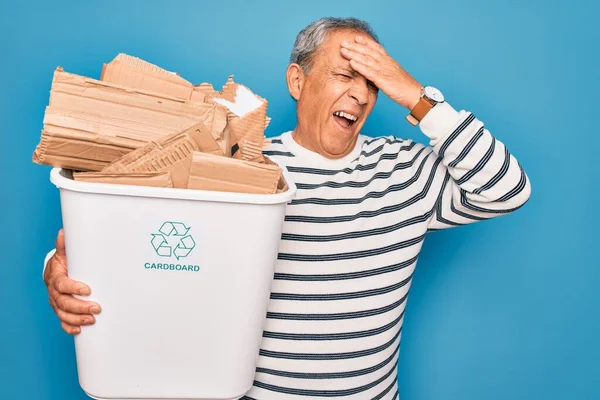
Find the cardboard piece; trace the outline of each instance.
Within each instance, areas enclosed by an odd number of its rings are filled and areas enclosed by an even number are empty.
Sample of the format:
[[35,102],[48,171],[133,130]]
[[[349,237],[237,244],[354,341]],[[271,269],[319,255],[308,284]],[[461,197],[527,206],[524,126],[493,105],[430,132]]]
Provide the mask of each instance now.
[[225,157],[221,157],[194,151],[192,159],[187,189],[212,190],[230,192],[262,194],[273,194],[277,192],[278,185],[282,176],[282,172],[279,166],[273,164],[257,163]]
[[212,115],[208,116],[203,122],[209,130],[219,146],[223,154],[227,156],[231,156],[231,131],[228,127],[227,116],[227,110],[223,107],[217,105]]
[[77,181],[81,181],[99,183],[105,183],[126,185],[158,187],[173,188],[173,183],[169,172],[133,173],[121,174],[117,173],[91,172],[75,172],[73,175],[73,179]]
[[[216,104],[207,103],[187,102],[174,97],[116,85],[65,72],[59,67],[55,72],[52,84],[49,105],[46,109],[41,140],[33,155],[33,161],[42,164],[88,171],[102,169],[105,165],[132,150],[140,147],[152,140],[158,140],[174,132],[179,132],[198,122],[205,122],[214,138],[219,141],[222,149],[227,150],[229,139],[225,137],[226,117],[227,110]],[[58,160],[61,165],[55,165]]]
[[[259,162],[265,161],[262,155],[262,147],[260,152],[256,152],[255,147],[263,145],[266,120],[266,114],[267,104],[263,103],[257,108],[241,117],[230,120],[228,125],[231,132],[232,141],[237,141],[240,151],[239,153],[234,153],[232,156],[236,158],[249,159],[253,159]],[[245,155],[251,158],[244,158]]]
[[216,92],[211,84],[207,83],[201,83],[203,84],[196,85],[193,90],[191,96],[191,100],[194,101],[209,102],[208,100],[211,96],[215,94]]
[[121,53],[114,58],[110,63],[104,64],[100,80],[102,81],[137,89],[159,93],[187,100],[191,99],[194,87],[191,83],[172,72],[163,69],[155,65],[136,57]]
[[258,162],[263,162],[264,160],[262,153],[263,146],[262,141],[260,143],[256,143],[249,140],[243,139],[240,143],[240,151],[241,159],[249,161]]
[[[168,71],[148,62],[126,54],[120,53],[113,61],[103,66],[101,81],[116,84],[131,88],[153,92],[163,95],[177,97],[190,102],[206,103],[207,97],[216,93],[211,84],[205,83],[195,86],[175,73]],[[203,120],[206,126],[210,129],[225,155],[229,154],[231,147],[229,137],[224,134],[224,130],[227,123],[227,111],[225,107],[216,107],[214,116]]]
[[42,132],[41,139],[33,155],[33,162],[40,164],[86,171],[98,171],[102,169],[112,161],[121,157],[139,146],[139,141],[124,138],[100,135],[87,132],[79,132],[50,125]]
[[[226,107],[229,111],[228,118],[228,124],[230,132],[231,143],[234,149],[242,150],[245,145],[262,145],[264,138],[264,132],[270,119],[266,116],[268,104],[266,100],[255,94],[251,90],[245,86],[234,82],[232,75],[228,79],[221,92],[208,95],[208,100]],[[251,150],[244,151],[233,151],[233,157],[238,158],[243,158],[243,153],[249,153],[252,160],[262,161],[262,152],[257,155]]]
[[[282,174],[277,184],[277,188],[276,193],[281,193],[286,191],[290,188],[289,187],[283,175],[284,174]],[[264,163],[268,165],[272,165],[279,166],[268,157],[264,157]],[[270,139],[266,139],[269,141],[270,143]]]
[[204,124],[198,123],[183,131],[166,137],[159,141],[153,141],[142,147],[126,155],[104,168],[102,172],[109,173],[170,172],[174,188],[186,188],[192,155],[196,151],[206,152],[218,157],[223,155],[220,148]]

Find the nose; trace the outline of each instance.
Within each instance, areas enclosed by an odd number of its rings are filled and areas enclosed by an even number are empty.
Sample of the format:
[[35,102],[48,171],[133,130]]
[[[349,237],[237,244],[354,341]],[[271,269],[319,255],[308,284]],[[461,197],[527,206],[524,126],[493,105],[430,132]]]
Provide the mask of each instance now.
[[350,97],[354,99],[359,105],[363,105],[367,103],[368,99],[369,90],[367,81],[365,77],[361,76],[357,76],[353,79],[353,83],[348,93]]

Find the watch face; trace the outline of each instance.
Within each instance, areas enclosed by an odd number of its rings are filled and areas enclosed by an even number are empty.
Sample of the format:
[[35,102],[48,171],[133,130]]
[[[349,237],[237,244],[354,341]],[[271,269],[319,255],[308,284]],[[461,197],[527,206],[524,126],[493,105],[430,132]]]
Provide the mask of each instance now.
[[428,86],[424,88],[424,94],[429,98],[439,103],[444,101],[444,97],[442,93],[436,88],[431,86]]

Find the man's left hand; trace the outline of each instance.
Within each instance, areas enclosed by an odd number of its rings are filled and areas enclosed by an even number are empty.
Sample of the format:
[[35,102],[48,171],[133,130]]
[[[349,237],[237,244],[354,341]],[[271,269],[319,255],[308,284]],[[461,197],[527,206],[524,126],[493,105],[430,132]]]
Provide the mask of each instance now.
[[421,84],[403,69],[394,59],[390,57],[382,46],[369,37],[358,35],[354,42],[342,41],[341,55],[350,60],[351,67],[356,71],[374,84],[389,97],[402,106],[411,109],[417,104],[421,96]]

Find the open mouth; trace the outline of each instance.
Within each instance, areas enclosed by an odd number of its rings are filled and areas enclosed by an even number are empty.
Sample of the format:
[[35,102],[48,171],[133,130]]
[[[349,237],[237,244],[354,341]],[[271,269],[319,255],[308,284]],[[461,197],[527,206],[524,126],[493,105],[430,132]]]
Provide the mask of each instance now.
[[333,113],[334,120],[342,127],[349,130],[358,119],[358,117],[354,115],[341,111],[337,111]]

